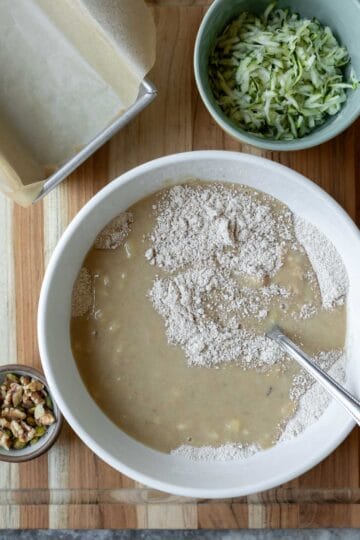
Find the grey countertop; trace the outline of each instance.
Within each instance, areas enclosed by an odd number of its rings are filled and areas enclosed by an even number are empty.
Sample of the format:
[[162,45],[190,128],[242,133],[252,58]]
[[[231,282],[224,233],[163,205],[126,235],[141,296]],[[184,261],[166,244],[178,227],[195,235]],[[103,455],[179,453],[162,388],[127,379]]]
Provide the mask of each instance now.
[[4,530],[0,531],[0,540],[122,540],[180,540],[184,539],[189,540],[195,539],[200,540],[275,540],[279,539],[312,540],[334,540],[338,539],[353,540],[360,538],[360,529],[306,529],[238,530],[119,530],[18,530]]

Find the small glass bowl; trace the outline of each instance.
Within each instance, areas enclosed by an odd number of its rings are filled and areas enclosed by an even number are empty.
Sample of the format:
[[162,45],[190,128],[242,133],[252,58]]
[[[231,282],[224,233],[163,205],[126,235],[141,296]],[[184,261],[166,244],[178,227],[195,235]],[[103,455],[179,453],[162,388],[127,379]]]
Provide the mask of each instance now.
[[8,364],[6,365],[0,366],[0,384],[2,383],[7,373],[13,373],[20,376],[23,375],[32,377],[38,379],[44,384],[53,404],[53,411],[55,418],[55,422],[49,426],[45,434],[41,437],[37,443],[33,445],[29,445],[22,449],[13,449],[7,450],[1,447],[0,448],[0,461],[18,463],[31,460],[36,458],[43,454],[50,449],[57,439],[61,431],[63,420],[61,413],[50,392],[45,378],[41,372],[34,368],[19,364]]

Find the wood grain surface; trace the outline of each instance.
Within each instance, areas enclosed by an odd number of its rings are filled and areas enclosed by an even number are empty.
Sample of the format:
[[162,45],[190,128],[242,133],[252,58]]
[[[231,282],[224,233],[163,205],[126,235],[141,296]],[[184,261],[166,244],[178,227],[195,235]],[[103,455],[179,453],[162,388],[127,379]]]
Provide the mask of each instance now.
[[[193,44],[199,24],[209,0],[151,0],[150,4],[157,22],[158,40],[157,63],[149,77],[158,87],[159,97],[134,121],[94,155],[66,181],[43,201],[28,209],[22,209],[0,196],[0,363],[16,361],[39,367],[40,363],[36,335],[36,315],[40,286],[48,260],[64,228],[85,202],[111,179],[135,165],[166,154],[196,149],[227,149],[262,155],[291,167],[315,181],[336,199],[358,223],[360,219],[359,160],[360,128],[359,122],[334,140],[311,150],[291,153],[264,152],[232,140],[217,127],[204,108],[195,87],[192,66]],[[140,486],[107,466],[82,444],[73,431],[66,425],[59,441],[48,454],[30,463],[18,465],[0,464],[0,527],[79,528],[219,528],[306,527],[360,527],[359,430],[355,430],[336,451],[318,466],[298,479],[271,491],[231,501],[198,501],[174,497]]]

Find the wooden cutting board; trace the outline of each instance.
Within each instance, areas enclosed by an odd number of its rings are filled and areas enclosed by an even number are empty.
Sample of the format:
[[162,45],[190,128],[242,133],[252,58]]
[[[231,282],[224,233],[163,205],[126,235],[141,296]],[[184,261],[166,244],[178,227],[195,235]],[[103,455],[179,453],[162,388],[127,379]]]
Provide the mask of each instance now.
[[[166,154],[197,149],[223,149],[247,152],[264,156],[289,166],[315,181],[336,199],[356,221],[360,219],[359,159],[360,129],[359,122],[334,140],[311,150],[289,153],[264,152],[232,140],[219,129],[204,108],[195,87],[192,66],[194,38],[209,1],[161,0],[151,2],[158,28],[158,49],[156,66],[149,77],[158,87],[159,95],[155,102],[124,130],[91,158],[66,181],[42,202],[29,209],[22,209],[0,196],[0,363],[17,361],[40,367],[36,333],[36,313],[40,287],[47,262],[64,228],[86,201],[113,178],[138,164]],[[303,476],[277,489],[232,501],[197,501],[172,497],[138,485],[107,466],[82,444],[73,431],[66,425],[59,441],[47,455],[27,464],[17,465],[0,464],[0,527],[79,528],[169,528],[356,527],[360,527],[359,430],[355,430],[341,446],[321,464]]]

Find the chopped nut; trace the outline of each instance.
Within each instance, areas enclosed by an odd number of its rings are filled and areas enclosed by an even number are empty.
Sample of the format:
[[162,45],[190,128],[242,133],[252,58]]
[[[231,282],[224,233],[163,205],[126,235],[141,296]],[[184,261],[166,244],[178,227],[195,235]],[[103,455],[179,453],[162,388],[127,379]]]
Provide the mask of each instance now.
[[43,396],[40,392],[36,391],[32,392],[31,391],[30,397],[34,404],[35,402],[36,406],[37,404],[41,404],[45,403],[45,400]]
[[20,423],[14,420],[10,423],[10,428],[14,437],[25,443],[29,442],[35,435],[35,429],[29,426],[24,422]]
[[21,424],[22,428],[23,428],[24,432],[23,438],[28,442],[33,439],[36,434],[36,429],[33,427],[29,426],[24,422],[22,420]]
[[14,420],[12,420],[10,424],[10,429],[14,437],[21,439],[24,434],[24,430],[22,426],[18,421]]
[[54,423],[55,422],[55,418],[53,414],[49,411],[48,411],[39,419],[39,423],[44,426],[50,425]]
[[44,385],[38,380],[32,379],[30,383],[26,386],[26,389],[32,391],[30,392],[34,392],[45,389],[44,388]]
[[24,441],[20,441],[20,439],[15,439],[14,443],[13,444],[13,448],[18,449],[23,449],[26,445],[27,443]]
[[6,407],[2,409],[1,414],[4,417],[9,420],[18,419],[18,420],[26,418],[26,414],[18,408],[16,408]]
[[33,429],[27,433],[27,442],[31,441],[35,436],[35,429]]
[[23,388],[19,385],[17,385],[17,387],[14,391],[12,395],[12,402],[14,407],[18,407],[18,405],[20,405],[22,401],[23,392]]
[[3,406],[8,407],[12,402],[12,391],[10,390],[8,390],[6,394],[3,402]]
[[10,373],[9,372],[6,376],[6,380],[9,381],[18,383],[19,381],[19,377],[17,375]]
[[11,437],[6,433],[0,430],[0,446],[5,449],[8,450],[11,448]]
[[10,422],[5,418],[0,418],[0,428],[9,428],[10,426]]
[[0,386],[0,446],[8,450],[12,448],[17,449],[25,448],[29,444],[36,444],[39,440],[47,431],[47,427],[55,422],[55,417],[52,412],[53,406],[52,401],[44,385],[40,380],[23,375],[19,378],[17,375],[10,373],[5,376],[5,379]]
[[43,405],[42,404],[38,404],[35,408],[34,413],[35,420],[39,420],[45,413],[45,410]]
[[27,395],[26,392],[26,390],[23,395],[23,399],[22,404],[25,409],[29,409],[33,408],[34,404],[32,400],[31,399],[30,395]]
[[23,390],[22,386],[15,382],[11,382],[9,386],[7,386],[7,391],[5,397],[4,396],[3,406],[7,407],[13,405],[16,407],[21,403],[22,398]]
[[21,421],[20,423],[24,430],[24,431],[29,432],[33,430],[34,428],[28,425],[25,421]]

